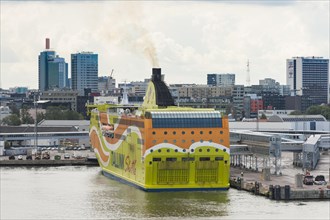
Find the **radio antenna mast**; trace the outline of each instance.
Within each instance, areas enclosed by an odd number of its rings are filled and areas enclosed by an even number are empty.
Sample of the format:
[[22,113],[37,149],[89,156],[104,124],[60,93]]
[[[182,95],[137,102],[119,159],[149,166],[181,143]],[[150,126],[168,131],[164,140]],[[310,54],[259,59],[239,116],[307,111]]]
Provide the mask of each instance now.
[[247,69],[246,82],[247,86],[250,86],[250,63],[248,59],[247,64]]

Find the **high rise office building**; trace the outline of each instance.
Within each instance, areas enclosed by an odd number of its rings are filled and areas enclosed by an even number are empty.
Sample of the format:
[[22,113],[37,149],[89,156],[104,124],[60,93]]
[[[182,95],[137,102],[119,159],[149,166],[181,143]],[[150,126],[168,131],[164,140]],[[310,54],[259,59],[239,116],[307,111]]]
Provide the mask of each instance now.
[[207,85],[214,86],[224,86],[235,85],[235,74],[231,74],[227,73],[228,74],[207,74]]
[[309,97],[312,101],[314,105],[318,105],[324,103],[328,103],[329,89],[329,59],[325,59],[321,57],[294,57],[291,59],[287,59],[287,83],[290,87],[292,95],[296,95]]
[[38,85],[40,91],[45,91],[57,88],[61,89],[64,88],[69,87],[68,80],[68,65],[65,61],[65,59],[60,57],[52,50],[50,50],[50,41],[47,37],[46,42],[46,51],[41,52],[38,58],[38,81],[39,79]]
[[91,52],[80,52],[82,53],[71,54],[71,71],[72,89],[78,91],[80,95],[84,95],[84,89],[91,89],[92,92],[97,92],[98,90],[98,54],[94,54]]

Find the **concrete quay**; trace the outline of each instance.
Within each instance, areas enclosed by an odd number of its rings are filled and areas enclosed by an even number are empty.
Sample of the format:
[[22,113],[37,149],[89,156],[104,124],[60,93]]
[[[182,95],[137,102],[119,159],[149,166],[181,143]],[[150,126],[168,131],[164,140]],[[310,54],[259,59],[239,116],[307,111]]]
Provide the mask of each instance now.
[[[22,160],[18,160],[16,155],[15,160],[9,160],[9,156],[1,156],[0,159],[0,167],[3,166],[98,166],[98,163],[94,153],[87,150],[83,150],[85,151],[67,151],[64,153],[56,151],[48,151],[50,156],[50,159],[45,159],[35,160],[35,156],[32,156],[32,160],[27,160],[25,155],[22,156]],[[71,159],[66,159],[65,160],[64,155],[69,155]],[[55,159],[55,156],[60,156],[60,159],[58,160]]]
[[310,200],[314,199],[323,200],[330,200],[330,181],[329,177],[330,169],[330,154],[322,154],[319,162],[315,170],[310,171],[310,175],[316,176],[317,175],[324,175],[327,182],[327,185],[305,185],[296,178],[296,174],[303,174],[302,168],[296,168],[291,165],[292,161],[288,156],[284,157],[284,164],[282,170],[282,175],[270,174],[270,180],[266,180],[262,172],[257,172],[249,169],[245,169],[237,167],[231,167],[230,186],[239,190],[243,190],[251,192],[255,194],[267,197],[274,200]]

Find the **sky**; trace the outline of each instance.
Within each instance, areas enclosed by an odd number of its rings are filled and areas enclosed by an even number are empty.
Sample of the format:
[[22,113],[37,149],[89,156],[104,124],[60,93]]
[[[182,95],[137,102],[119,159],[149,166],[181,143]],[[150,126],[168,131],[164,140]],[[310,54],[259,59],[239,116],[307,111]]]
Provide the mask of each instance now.
[[329,17],[330,5],[328,0],[320,1],[166,1],[8,1],[0,0],[1,31],[0,42],[1,52],[0,56],[1,62],[0,88],[6,89],[18,86],[23,86],[33,89],[38,89],[38,55],[45,50],[45,38],[50,38],[50,47],[71,66],[70,61],[71,54],[86,51],[97,53],[99,60],[99,76],[109,76],[112,70],[117,82],[141,81],[150,77],[152,67],[161,67],[167,84],[182,83],[206,84],[208,73],[236,73],[236,84],[248,85],[247,63],[249,59],[250,75],[250,84],[259,84],[259,79],[272,78],[281,84],[286,84],[286,59],[299,56],[315,56],[329,58]]

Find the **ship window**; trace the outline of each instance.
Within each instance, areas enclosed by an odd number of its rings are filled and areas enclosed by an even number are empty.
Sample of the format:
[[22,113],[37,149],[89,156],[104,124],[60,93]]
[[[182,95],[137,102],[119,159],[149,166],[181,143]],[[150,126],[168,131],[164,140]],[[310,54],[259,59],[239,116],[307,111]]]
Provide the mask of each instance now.
[[154,131],[151,133],[154,135],[157,133]]
[[184,157],[183,156],[182,161],[195,161],[195,158],[193,157]]
[[165,131],[164,134],[167,135],[167,131]]
[[183,152],[186,152],[186,149],[183,149]]
[[182,140],[182,143],[185,143],[185,140]]
[[161,158],[153,158],[153,161],[161,161]]
[[158,152],[161,152],[161,149],[159,149]]
[[178,149],[175,149],[175,152],[178,152]]
[[192,140],[190,141],[193,143],[196,141]]
[[200,131],[200,134],[203,134],[203,131]]
[[191,152],[194,152],[194,149],[191,149]]
[[173,132],[174,136],[176,133],[174,130]]
[[209,131],[209,134],[212,134],[212,131]]
[[173,161],[171,162],[177,161],[177,158],[166,158],[166,161]]
[[176,140],[173,140],[173,143],[176,143]]
[[220,150],[218,149],[214,150],[217,152]]
[[221,161],[225,158],[221,157],[215,157],[215,160],[217,161]]
[[194,131],[191,131],[191,134],[194,134]]
[[185,133],[185,131],[182,131],[183,136]]
[[226,152],[226,149],[223,149],[224,152]]
[[220,131],[220,134],[223,134],[223,131]]
[[152,143],[155,144],[156,144],[156,140],[153,140]]
[[220,139],[220,143],[223,143],[224,142],[223,139]]
[[210,161],[210,157],[200,157],[199,160],[202,161]]
[[227,160],[223,162],[225,162],[225,164],[227,164]]
[[207,152],[210,152],[210,149],[207,149]]
[[202,149],[199,149],[199,152],[202,152]]
[[200,142],[203,143],[203,140],[201,138]]
[[164,143],[168,143],[168,142],[165,138]]
[[168,150],[167,148],[167,152],[170,152],[169,148]]

